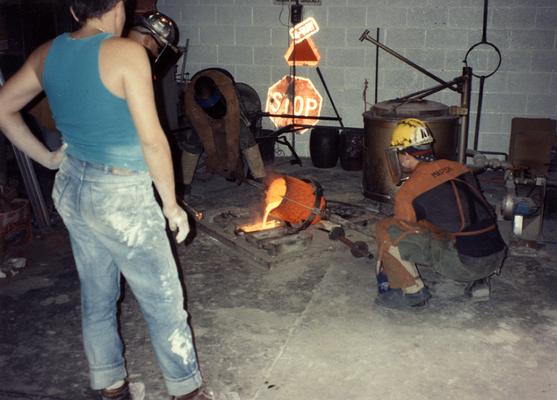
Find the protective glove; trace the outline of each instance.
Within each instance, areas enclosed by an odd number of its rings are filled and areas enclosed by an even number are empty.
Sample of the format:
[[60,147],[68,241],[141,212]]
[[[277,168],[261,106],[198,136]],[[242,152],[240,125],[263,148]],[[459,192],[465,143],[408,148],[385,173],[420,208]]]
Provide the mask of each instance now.
[[170,230],[174,232],[174,231],[178,230],[176,237],[177,244],[183,242],[187,236],[190,230],[188,218],[187,214],[180,206],[176,204],[175,206],[169,208],[165,207],[163,208],[163,212],[168,221]]

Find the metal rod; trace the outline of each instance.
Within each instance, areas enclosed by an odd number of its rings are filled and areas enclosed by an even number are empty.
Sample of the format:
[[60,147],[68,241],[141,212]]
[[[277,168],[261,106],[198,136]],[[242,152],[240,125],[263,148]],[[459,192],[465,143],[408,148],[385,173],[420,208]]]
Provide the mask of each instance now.
[[[380,47],[376,46],[376,53],[375,84],[375,104],[379,103],[378,102],[378,96],[379,76],[379,48]],[[379,43],[380,37],[380,28],[378,27],[376,31],[376,39]]]
[[[403,101],[411,99],[415,96],[424,94],[429,95],[445,89],[447,87],[444,85],[437,85],[432,87],[423,89],[421,90],[407,95],[396,99],[398,101]],[[457,84],[462,81],[462,76],[460,76],[447,83],[451,85]]]
[[193,217],[196,221],[200,221],[204,218],[204,214],[191,206],[186,202],[183,200],[181,200],[180,203],[185,211]]
[[25,186],[36,220],[38,228],[43,229],[50,226],[49,214],[36,176],[32,162],[26,155],[14,146],[13,147],[14,153],[21,173],[24,181]]
[[[296,114],[295,113],[296,104],[295,106],[296,92],[296,42],[292,38],[292,44],[293,48],[292,53],[292,75],[290,99],[290,104],[292,108],[292,114]],[[295,132],[291,132],[291,145],[291,151],[295,154],[296,142],[296,136]],[[291,20],[293,27],[296,25]],[[289,11],[292,12],[292,9]],[[297,154],[296,157],[297,159]]]
[[480,80],[480,84],[478,97],[478,101],[476,115],[476,120],[474,134],[473,147],[474,151],[478,149],[479,136],[480,130],[480,125],[482,109],[483,101],[483,96],[485,77],[481,75]]
[[487,29],[488,9],[488,0],[484,0],[484,8],[483,21],[483,25],[482,42],[486,43],[485,42],[488,40],[486,39],[487,33]]
[[[23,179],[24,183],[31,205],[33,212],[35,216],[37,225],[40,230],[50,226],[49,214],[35,172],[32,162],[25,154],[12,144],[13,149],[19,169]],[[0,88],[4,85],[5,81],[1,69],[0,70]]]
[[459,92],[458,88],[450,86],[449,87],[447,82],[428,71],[424,68],[416,64],[410,60],[388,47],[373,38],[369,36],[369,30],[365,30],[362,34],[359,39],[361,41],[366,40],[374,44],[387,52],[422,73],[434,80],[444,85],[447,85],[448,88],[454,91]]
[[[301,166],[302,166],[302,161],[295,150],[295,149],[292,144],[290,144],[286,138],[287,137],[281,136],[283,137],[277,137],[276,142],[280,144],[286,145],[289,149],[294,158],[295,159],[290,161],[291,164],[297,164]],[[293,130],[293,134],[295,133]]]
[[[329,120],[338,121],[340,117],[333,117],[311,116],[307,116],[291,114],[276,114],[264,112],[263,111],[260,115],[268,117],[282,117],[288,119],[300,119],[321,120]],[[298,125],[296,124],[291,124],[294,125]]]
[[331,103],[335,113],[338,119],[340,126],[344,128],[344,123],[343,125],[342,119],[339,114],[335,104],[330,93],[320,69],[317,65],[316,70],[325,89],[327,95]]
[[465,110],[465,114],[461,118],[460,132],[459,136],[458,151],[458,162],[466,164],[466,153],[468,144],[469,119],[470,111],[469,113],[470,105],[472,78],[472,67],[463,67],[463,77],[461,91],[461,107]]

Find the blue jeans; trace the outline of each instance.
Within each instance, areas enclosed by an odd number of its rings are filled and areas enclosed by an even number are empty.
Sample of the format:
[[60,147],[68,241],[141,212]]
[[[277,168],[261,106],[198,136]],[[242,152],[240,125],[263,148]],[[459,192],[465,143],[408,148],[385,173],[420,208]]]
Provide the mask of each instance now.
[[54,203],[70,234],[71,243],[81,285],[81,304],[83,339],[90,370],[91,387],[96,390],[107,387],[127,376],[121,338],[118,333],[117,302],[120,296],[120,276],[123,275],[138,301],[147,324],[153,345],[170,395],[188,394],[202,384],[191,333],[187,320],[188,315],[184,309],[184,299],[174,260],[165,230],[165,219],[154,197],[150,176],[147,172],[131,172],[127,176],[110,168],[91,164],[66,156],[56,177],[52,195]]

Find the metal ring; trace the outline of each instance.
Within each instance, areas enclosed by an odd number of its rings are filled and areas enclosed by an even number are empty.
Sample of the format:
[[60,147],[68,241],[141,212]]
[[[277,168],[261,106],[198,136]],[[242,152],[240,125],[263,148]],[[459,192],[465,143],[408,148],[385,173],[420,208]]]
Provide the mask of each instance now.
[[497,54],[499,59],[497,65],[494,70],[490,73],[486,75],[478,75],[473,72],[472,73],[473,76],[479,78],[487,78],[491,76],[497,72],[501,64],[502,60],[501,52],[500,51],[497,46],[490,42],[486,41],[482,41],[477,43],[470,47],[466,54],[465,59],[463,60],[466,66],[468,66],[468,62],[467,61],[468,57],[472,50],[473,50],[480,45],[484,44],[489,46],[493,48]]

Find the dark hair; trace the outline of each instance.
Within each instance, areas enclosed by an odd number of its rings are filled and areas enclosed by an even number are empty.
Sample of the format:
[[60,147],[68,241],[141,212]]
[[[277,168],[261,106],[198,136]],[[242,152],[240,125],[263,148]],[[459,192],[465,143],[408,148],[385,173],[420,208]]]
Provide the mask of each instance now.
[[87,19],[99,17],[114,8],[117,3],[122,0],[67,0],[68,5],[71,7],[75,15],[80,23],[84,23]]

